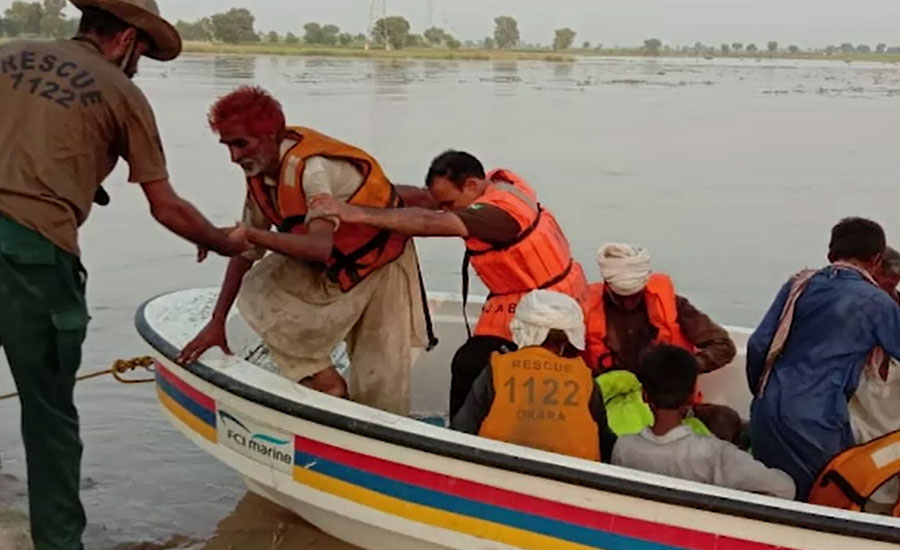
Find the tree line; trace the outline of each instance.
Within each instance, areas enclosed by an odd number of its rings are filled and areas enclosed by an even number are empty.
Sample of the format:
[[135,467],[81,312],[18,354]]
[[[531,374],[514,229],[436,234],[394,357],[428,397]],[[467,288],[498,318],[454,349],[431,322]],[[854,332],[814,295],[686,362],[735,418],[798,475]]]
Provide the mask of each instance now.
[[66,6],[66,0],[43,0],[43,2],[28,2],[16,0],[5,11],[0,19],[0,35],[13,37],[22,36],[48,37],[57,38],[72,36],[76,33],[78,26],[78,20],[73,18],[65,18],[62,12]]
[[[369,34],[344,32],[335,24],[306,23],[298,34],[290,31],[283,35],[273,31],[266,33],[257,31],[255,15],[247,8],[232,9],[193,21],[178,20],[175,25],[184,39],[194,41],[216,41],[230,44],[259,42],[354,47],[373,46],[390,49],[417,48],[442,48],[457,49],[463,47],[487,49],[542,48],[522,43],[517,21],[513,16],[504,15],[494,18],[494,33],[479,41],[468,41],[464,44],[451,34],[438,27],[430,27],[420,34],[413,33],[409,21],[401,16],[384,17],[375,22]],[[51,0],[33,1],[15,0],[0,18],[0,35],[12,37],[27,36],[60,38],[74,35],[77,29],[77,19],[63,17],[66,0]],[[698,42],[691,46],[668,46],[655,37],[645,40],[641,49],[645,54],[654,56],[672,52],[700,55],[756,54],[762,50],[755,43],[732,42],[714,46]],[[889,47],[883,42],[874,47],[864,44],[843,43],[816,50],[828,55],[861,53],[900,54],[900,47]],[[558,51],[572,49],[577,33],[572,28],[555,29],[551,44],[552,49]],[[777,41],[769,41],[763,46],[771,55],[780,52],[799,53],[802,49],[792,44],[783,49]],[[591,49],[591,42],[582,42],[581,49]]]
[[[725,55],[746,53],[751,54],[756,54],[762,51],[756,44],[752,43],[745,44],[741,42],[724,43],[719,46],[708,45],[698,42],[691,46],[681,46],[673,47],[664,45],[659,39],[654,38],[645,40],[642,50],[649,55],[657,56],[665,52],[688,53],[698,55]],[[879,43],[873,48],[869,45],[863,44],[855,45],[851,43],[844,43],[840,45],[830,45],[822,49],[814,50],[805,50],[832,55],[839,53],[844,54],[852,54],[856,53],[867,54],[873,53],[880,54],[900,54],[900,47],[889,47],[884,43]],[[796,54],[803,51],[798,45],[792,44],[785,48],[776,41],[768,41],[765,45],[765,51],[771,54],[782,52]]]

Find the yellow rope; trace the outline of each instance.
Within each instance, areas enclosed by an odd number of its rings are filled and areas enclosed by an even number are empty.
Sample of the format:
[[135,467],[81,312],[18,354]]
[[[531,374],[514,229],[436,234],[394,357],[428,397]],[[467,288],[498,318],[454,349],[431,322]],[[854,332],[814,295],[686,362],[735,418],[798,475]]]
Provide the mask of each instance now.
[[[110,368],[76,377],[76,381],[80,381],[98,377],[108,374],[112,374],[115,379],[120,382],[126,384],[150,383],[155,381],[154,377],[131,379],[125,378],[121,376],[130,371],[142,368],[152,373],[155,362],[153,358],[149,356],[142,356],[126,360],[121,359],[115,360]],[[18,396],[17,392],[0,395],[0,401],[12,398]]]

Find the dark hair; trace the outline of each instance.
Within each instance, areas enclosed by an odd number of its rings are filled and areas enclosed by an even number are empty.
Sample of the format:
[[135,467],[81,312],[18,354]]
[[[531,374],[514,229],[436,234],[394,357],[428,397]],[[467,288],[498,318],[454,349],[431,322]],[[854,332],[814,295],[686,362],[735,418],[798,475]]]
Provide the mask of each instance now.
[[551,329],[543,343],[544,347],[562,348],[561,357],[574,358],[580,356],[580,351],[572,345],[567,335],[564,331],[556,329]]
[[[101,9],[94,7],[84,7],[82,11],[78,29],[78,35],[91,34],[101,38],[110,38],[134,26],[110,13]],[[153,45],[152,39],[145,33],[139,29],[135,29],[138,31],[138,39]]]
[[425,180],[426,187],[430,187],[433,183],[436,177],[445,177],[455,184],[457,187],[462,188],[464,181],[469,177],[485,178],[485,171],[481,162],[471,154],[464,152],[452,150],[447,150],[433,160],[430,167]]
[[651,348],[642,354],[637,375],[644,389],[651,404],[661,409],[676,409],[688,403],[694,394],[698,375],[698,364],[696,358],[688,351],[680,347],[668,345],[659,345]]
[[843,218],[832,230],[829,248],[829,257],[831,261],[856,259],[855,260],[867,261],[879,254],[883,254],[886,247],[886,238],[882,227],[877,223],[867,219],[856,217]]

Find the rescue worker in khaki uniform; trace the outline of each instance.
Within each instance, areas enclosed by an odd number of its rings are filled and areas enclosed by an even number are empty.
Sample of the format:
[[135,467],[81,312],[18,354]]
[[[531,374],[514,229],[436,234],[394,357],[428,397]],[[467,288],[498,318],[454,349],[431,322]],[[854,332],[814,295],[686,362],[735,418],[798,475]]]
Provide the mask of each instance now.
[[504,354],[496,352],[491,356],[489,365],[477,378],[463,406],[450,423],[453,429],[493,439],[586,459],[609,462],[616,437],[608,427],[601,392],[593,381],[591,371],[580,357],[585,341],[585,330],[582,308],[572,297],[554,291],[536,290],[521,298],[510,326],[512,337],[519,350]]
[[363,223],[413,236],[461,237],[465,240],[466,252],[462,269],[464,303],[468,289],[468,268],[469,262],[490,293],[472,337],[457,352],[453,361],[449,411],[451,418],[458,410],[493,351],[512,348],[509,325],[520,299],[531,290],[548,289],[567,294],[583,304],[586,299],[588,287],[581,265],[573,259],[568,241],[552,213],[538,202],[535,191],[517,174],[503,169],[486,172],[481,162],[469,153],[449,150],[434,159],[426,177],[427,191],[418,190],[430,198],[435,211],[420,207],[412,208],[376,209],[339,203],[326,196],[314,198],[313,207],[338,215],[344,223]]
[[229,256],[244,251],[244,245],[211,225],[192,205],[179,197],[170,186],[161,143],[151,106],[131,80],[142,55],[166,61],[179,55],[182,41],[173,27],[161,18],[154,0],[72,0],[83,12],[77,37],[66,41],[16,41],[0,46],[0,171],[0,344],[5,352],[19,393],[27,465],[31,530],[35,550],[79,550],[86,519],[79,497],[81,444],[73,391],[88,320],[85,298],[86,274],[79,260],[78,227],[87,219],[93,200],[109,200],[100,187],[120,156],[129,163],[129,181],[140,184],[155,219],[178,235]]
[[[349,396],[358,402],[400,414],[409,413],[409,381],[413,347],[424,346],[426,321],[417,258],[412,241],[408,237],[358,224],[342,223],[308,208],[306,197],[326,193],[338,200],[379,208],[399,205],[399,192],[388,180],[376,160],[364,151],[305,127],[287,127],[280,103],[262,89],[245,86],[220,99],[210,110],[209,123],[248,178],[243,222],[237,234],[254,248],[230,261],[216,308],[208,325],[182,350],[181,361],[192,362],[213,345],[229,353],[224,329],[226,318],[235,300],[244,319],[260,335],[283,375],[308,387],[337,396]],[[349,386],[332,364],[332,351],[340,342],[347,342],[351,365]]]

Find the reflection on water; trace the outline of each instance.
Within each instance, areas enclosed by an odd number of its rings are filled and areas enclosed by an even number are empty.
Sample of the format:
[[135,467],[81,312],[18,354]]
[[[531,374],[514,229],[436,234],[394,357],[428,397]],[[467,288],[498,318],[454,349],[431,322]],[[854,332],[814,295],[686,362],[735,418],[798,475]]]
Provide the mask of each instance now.
[[255,78],[256,71],[256,67],[258,56],[240,55],[216,55],[213,59],[213,76],[217,79],[251,80]]
[[[900,72],[884,64],[725,59],[585,59],[572,63],[439,61],[186,55],[171,63],[142,62],[137,81],[155,107],[174,184],[218,225],[230,225],[240,216],[245,181],[206,124],[205,114],[216,97],[240,84],[259,83],[282,101],[290,123],[314,127],[371,151],[394,181],[420,185],[430,159],[449,146],[473,151],[490,167],[507,166],[523,175],[558,217],[590,279],[599,277],[593,255],[603,241],[628,241],[649,248],[655,268],[672,274],[681,293],[720,322],[748,326],[756,324],[779,286],[799,267],[823,263],[828,228],[841,216],[868,215],[884,223],[891,241],[900,240],[900,219],[896,212],[898,160],[894,146],[899,119]],[[92,480],[83,492],[89,518],[88,549],[109,550],[133,540],[207,546],[209,550],[270,548],[274,539],[319,545],[315,548],[341,548],[291,515],[247,494],[241,479],[174,430],[160,414],[152,390],[99,380],[77,386],[85,447],[84,476]],[[142,196],[128,181],[122,162],[108,183],[113,205],[96,211],[82,230],[83,259],[91,273],[89,293],[92,321],[84,352],[85,372],[146,351],[131,323],[135,309],[145,298],[177,288],[220,285],[224,263],[216,258],[197,266],[192,248],[153,224]],[[418,247],[428,287],[458,292],[461,243],[450,239],[421,240]],[[25,478],[15,402],[0,402],[0,454],[4,474]],[[0,509],[25,509],[22,486],[0,480]],[[0,512],[0,529],[23,526],[12,512]],[[0,393],[12,390],[5,362],[0,367]]]

